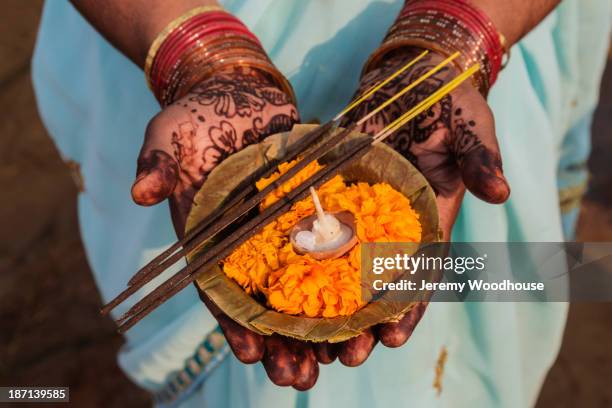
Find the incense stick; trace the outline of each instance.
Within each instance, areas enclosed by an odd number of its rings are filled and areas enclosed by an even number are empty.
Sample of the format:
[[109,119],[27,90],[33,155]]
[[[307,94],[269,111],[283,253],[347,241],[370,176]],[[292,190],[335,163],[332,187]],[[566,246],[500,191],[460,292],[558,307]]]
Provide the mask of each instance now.
[[388,83],[394,79],[406,70],[411,67],[428,54],[429,50],[425,50],[415,58],[406,64],[398,70],[381,82],[376,84],[369,88],[360,96],[335,117],[334,119],[340,118],[345,115],[356,107]]
[[276,218],[278,214],[291,206],[297,200],[308,193],[308,188],[312,186],[318,186],[337,173],[342,168],[367,153],[373,144],[382,141],[410,120],[425,111],[471,76],[479,68],[476,64],[444,86],[375,135],[357,144],[347,153],[322,169],[288,193],[285,197],[266,209],[259,215],[240,227],[237,231],[214,246],[136,304],[118,320],[122,323],[119,328],[122,332],[129,329],[151,311],[170,297],[195,280],[197,272],[200,268],[205,268],[221,260],[239,245],[247,240],[269,222]]
[[378,143],[400,128],[415,117],[428,109],[470,77],[481,68],[478,63],[468,68],[468,69],[440,88],[427,98],[422,101],[416,106],[401,116],[385,128],[387,129],[386,133],[378,134],[373,143]]
[[387,100],[363,118],[359,120],[358,124],[362,124],[381,111],[396,100],[414,88],[439,71],[444,67],[450,63],[461,54],[457,52],[452,55],[446,59],[441,62],[425,74],[419,78],[414,82],[407,86]]

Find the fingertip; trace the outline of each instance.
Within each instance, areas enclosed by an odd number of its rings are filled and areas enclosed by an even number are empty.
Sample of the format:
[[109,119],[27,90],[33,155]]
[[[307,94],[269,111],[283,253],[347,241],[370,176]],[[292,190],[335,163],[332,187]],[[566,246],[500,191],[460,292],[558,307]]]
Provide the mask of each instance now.
[[498,178],[496,182],[496,187],[490,189],[495,192],[489,198],[489,202],[493,204],[501,204],[507,201],[510,195],[511,191],[510,187],[505,178]]
[[175,187],[176,181],[167,176],[160,174],[162,172],[155,169],[147,174],[143,174],[138,176],[131,189],[131,194],[134,201],[136,203],[143,206],[152,206],[164,200],[171,194]]
[[160,202],[172,194],[178,181],[179,169],[178,164],[171,155],[162,150],[154,149],[141,152],[138,161],[137,177],[132,187],[131,192],[133,200],[139,205],[148,206],[156,204]]
[[475,149],[466,155],[461,161],[462,178],[467,189],[478,198],[492,204],[499,204],[503,203],[509,198],[510,192],[510,187],[503,173],[501,158],[498,153],[494,152],[483,146],[479,148]]
[[257,338],[252,338],[248,340],[249,345],[245,347],[241,348],[240,352],[236,353],[232,347],[234,353],[238,360],[245,364],[253,364],[258,362],[262,360],[264,355],[264,347],[262,335]]
[[384,346],[390,348],[396,348],[401,346],[407,342],[409,335],[402,330],[397,327],[397,323],[387,323],[382,326],[379,330],[379,339]]
[[262,360],[263,356],[263,353],[259,353],[254,350],[253,350],[251,354],[243,354],[240,358],[235,354],[238,360],[243,363],[249,365],[254,364]]
[[335,343],[324,342],[322,343],[315,343],[313,346],[314,351],[318,362],[322,364],[330,364],[335,361],[338,355],[340,348],[340,343]]
[[147,177],[143,177],[137,179],[132,186],[131,191],[131,195],[134,202],[139,205],[144,206],[151,206],[156,204],[163,200],[162,196],[159,192],[159,190],[152,190],[146,181],[144,179]]
[[305,391],[313,387],[318,379],[319,371],[319,366],[313,348],[310,344],[300,343],[295,349],[299,359],[299,363],[295,380],[292,387],[299,391]]
[[399,322],[382,324],[378,329],[378,338],[384,346],[391,348],[396,348],[402,346],[408,341],[417,325],[424,314],[428,303],[419,303],[404,316]]
[[229,345],[237,359],[243,363],[248,364],[253,364],[262,360],[264,353],[264,339],[262,335],[253,332],[235,322],[225,315],[220,315],[217,319],[222,330]]
[[265,337],[265,350],[262,361],[264,367],[271,381],[278,386],[290,386],[294,384],[297,376],[297,361],[296,357],[289,347],[286,341],[280,335],[273,335]]
[[356,337],[349,339],[343,345],[338,357],[342,364],[349,367],[355,367],[361,365],[366,361],[373,349],[376,343],[376,338],[371,330],[368,330]]
[[510,188],[504,176],[500,176],[487,174],[483,174],[475,180],[464,181],[468,190],[478,198],[491,204],[502,204],[508,200],[510,193]]

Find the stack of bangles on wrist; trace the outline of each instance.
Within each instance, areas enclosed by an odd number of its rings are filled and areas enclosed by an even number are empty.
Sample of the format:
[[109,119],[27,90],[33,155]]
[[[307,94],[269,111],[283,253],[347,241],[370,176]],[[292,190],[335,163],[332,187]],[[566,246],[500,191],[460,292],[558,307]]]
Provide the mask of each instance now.
[[447,57],[459,51],[460,56],[453,61],[461,72],[475,63],[480,63],[480,70],[473,78],[474,85],[484,97],[496,80],[499,73],[509,58],[509,51],[504,36],[496,30],[495,26],[485,13],[465,0],[409,0],[387,34],[380,48],[370,57],[365,66],[364,73],[378,66],[386,55],[400,48],[413,47],[428,49]]
[[193,86],[223,69],[235,67],[248,67],[267,77],[290,97],[295,104],[295,98],[291,85],[274,66],[263,49],[259,41],[242,22],[219,7],[207,7],[193,9],[172,22],[159,34],[150,47],[145,64],[145,75],[149,85],[155,96],[163,107],[167,106],[188,93]]

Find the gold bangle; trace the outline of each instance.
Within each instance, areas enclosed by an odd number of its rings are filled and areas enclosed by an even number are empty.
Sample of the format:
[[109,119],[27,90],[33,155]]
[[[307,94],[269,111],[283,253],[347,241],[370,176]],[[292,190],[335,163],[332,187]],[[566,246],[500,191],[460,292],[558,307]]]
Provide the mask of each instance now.
[[506,38],[502,33],[498,33],[500,43],[504,51],[504,54],[503,54],[505,58],[502,59],[502,63],[500,69],[501,70],[503,70],[508,65],[511,55],[510,47]]
[[150,76],[152,65],[156,55],[159,49],[170,33],[187,20],[196,15],[213,11],[223,11],[223,8],[219,6],[200,6],[188,11],[170,22],[156,37],[149,48],[145,62],[144,68],[145,78],[150,89],[153,89]]

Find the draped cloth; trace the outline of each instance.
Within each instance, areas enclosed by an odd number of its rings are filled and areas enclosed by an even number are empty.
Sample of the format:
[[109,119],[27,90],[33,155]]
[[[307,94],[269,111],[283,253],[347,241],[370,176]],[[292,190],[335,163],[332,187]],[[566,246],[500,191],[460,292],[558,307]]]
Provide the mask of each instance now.
[[[192,385],[181,390],[172,404],[187,407],[371,407],[375,406],[464,407],[517,407],[533,405],[543,380],[559,349],[568,305],[561,303],[434,303],[430,307],[407,344],[397,350],[378,346],[363,367],[347,368],[338,363],[322,367],[317,386],[305,393],[272,385],[260,364],[246,366],[224,351],[205,370],[191,370]],[[32,73],[40,114],[64,159],[79,162],[85,188],[78,198],[80,229],[87,256],[102,298],[108,300],[118,293],[137,269],[175,240],[166,203],[145,209],[131,202],[130,189],[146,124],[159,109],[144,80],[142,72],[101,37],[66,1],[48,1],[45,5],[33,62]],[[560,241],[572,235],[580,195],[587,176],[584,165],[589,153],[589,131],[592,112],[597,102],[599,82],[605,64],[611,18],[612,3],[607,0],[567,0],[514,48],[510,62],[490,94],[506,174],[513,191],[508,203],[498,206],[486,204],[467,193],[452,237],[457,241]],[[357,84],[362,64],[379,43],[404,2],[397,0],[225,0],[223,5],[238,17],[259,37],[272,60],[294,85],[303,120],[328,120],[348,102]],[[134,382],[152,392],[163,389],[206,345],[217,324],[198,298],[194,288],[188,287],[126,333],[126,342],[118,356],[119,365]],[[432,386],[436,363],[443,347],[447,352],[440,396]],[[136,295],[132,303],[152,289],[148,285]],[[115,311],[116,315],[126,310],[129,304]]]

